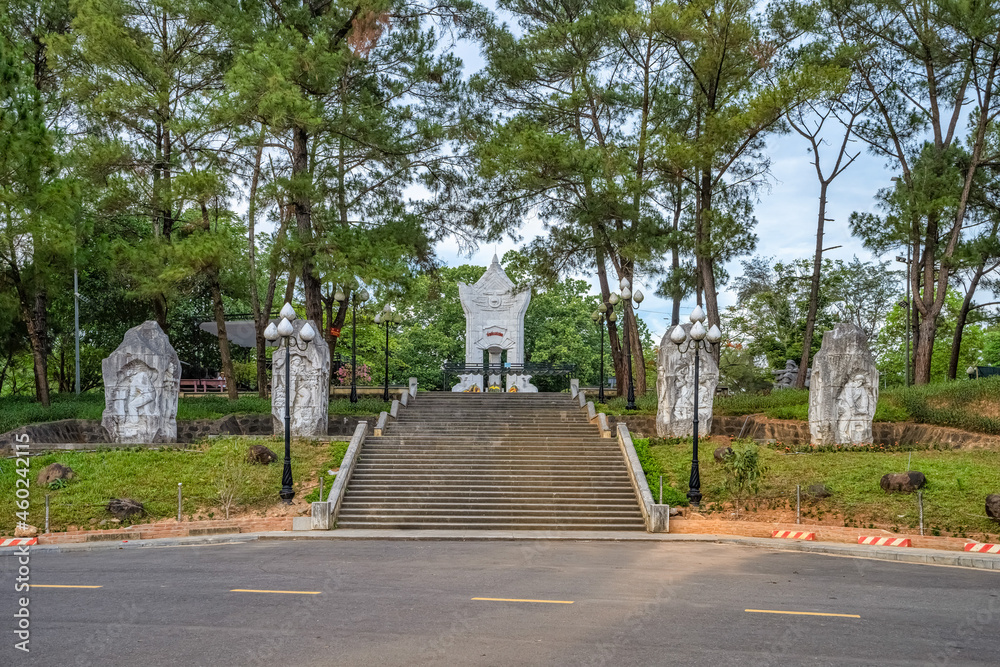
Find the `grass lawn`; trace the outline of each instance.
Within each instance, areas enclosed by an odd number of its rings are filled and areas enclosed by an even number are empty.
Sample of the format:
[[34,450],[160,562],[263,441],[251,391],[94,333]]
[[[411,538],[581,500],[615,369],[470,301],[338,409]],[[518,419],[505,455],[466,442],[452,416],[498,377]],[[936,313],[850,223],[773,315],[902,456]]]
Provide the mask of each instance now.
[[[918,511],[916,494],[887,494],[878,486],[882,474],[915,470],[923,472],[928,480],[923,490],[925,533],[962,536],[1000,535],[1000,526],[986,517],[984,510],[985,496],[990,493],[1000,493],[1000,451],[925,450],[906,452],[859,451],[788,453],[761,446],[761,457],[771,467],[757,498],[749,503],[749,519],[794,521],[796,484],[803,488],[803,517],[806,522],[896,530],[917,529]],[[663,474],[665,490],[664,502],[669,502],[665,487],[670,487],[672,496],[681,497],[687,492],[691,457],[691,439],[637,440],[635,446],[647,449],[649,454],[644,466],[655,499],[659,474]],[[724,469],[713,457],[714,443],[703,441],[699,451],[703,514],[732,517],[734,509],[724,487]],[[809,485],[822,483],[833,493],[828,499],[812,499],[805,493]]]
[[[24,425],[66,419],[81,419],[100,420],[105,406],[103,392],[89,392],[78,397],[73,394],[53,394],[51,407],[46,408],[28,397],[5,397],[0,400],[0,434]],[[268,414],[271,410],[270,400],[247,395],[231,402],[227,397],[218,395],[179,398],[177,420],[216,419],[234,414]],[[330,415],[376,415],[380,412],[389,410],[391,404],[374,397],[359,397],[358,403],[352,403],[346,398],[330,400]]]
[[[195,450],[175,450],[122,449],[93,452],[61,452],[32,457],[30,469],[30,523],[44,529],[44,494],[50,494],[50,526],[53,531],[65,530],[68,526],[91,527],[90,519],[112,518],[104,508],[111,497],[128,497],[143,502],[148,515],[134,520],[138,524],[177,515],[177,482],[183,483],[183,514],[187,519],[224,518],[223,492],[230,489],[235,497],[231,511],[264,511],[280,502],[277,495],[281,485],[283,441],[276,439],[254,439],[238,437],[215,438]],[[339,466],[347,447],[345,442],[322,443],[296,439],[292,444],[292,465],[297,499],[318,494],[319,475],[324,475],[327,490],[333,479],[326,471]],[[0,535],[12,535],[15,519],[15,459],[0,459]],[[36,485],[37,472],[54,461],[71,467],[78,476],[63,488],[51,490]],[[246,464],[244,456],[251,444],[264,444],[279,454],[279,461],[266,466]]]

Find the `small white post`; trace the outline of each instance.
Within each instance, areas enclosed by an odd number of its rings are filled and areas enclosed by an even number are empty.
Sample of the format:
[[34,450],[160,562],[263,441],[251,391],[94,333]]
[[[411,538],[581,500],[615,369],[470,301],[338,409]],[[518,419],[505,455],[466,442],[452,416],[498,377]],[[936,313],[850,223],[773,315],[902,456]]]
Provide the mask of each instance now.
[[177,496],[178,500],[177,511],[177,521],[180,522],[182,521],[182,483],[178,483],[178,492]]
[[800,485],[796,485],[796,524],[801,524],[800,511]]
[[320,479],[320,502],[324,501],[323,500],[324,481],[324,477],[322,473],[321,472]]
[[659,477],[659,504],[663,505],[662,504],[663,492],[663,478],[661,474]]
[[922,491],[918,491],[917,498],[918,496],[919,518],[919,523],[920,535],[924,536],[923,517]]
[[50,520],[49,522],[50,514],[50,498],[49,494],[45,494],[45,532],[46,534],[50,532]]

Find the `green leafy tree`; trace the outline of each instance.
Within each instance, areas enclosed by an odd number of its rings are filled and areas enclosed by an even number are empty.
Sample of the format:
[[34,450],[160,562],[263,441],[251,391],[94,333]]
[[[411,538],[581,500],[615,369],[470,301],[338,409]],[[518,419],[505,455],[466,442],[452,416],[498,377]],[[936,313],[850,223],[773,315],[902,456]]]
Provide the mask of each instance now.
[[47,128],[41,93],[35,84],[30,65],[25,63],[22,45],[9,39],[4,20],[0,19],[4,28],[0,33],[0,266],[3,270],[0,279],[14,291],[19,314],[27,330],[33,362],[36,399],[45,406],[49,405],[48,355],[49,351],[47,289],[72,247],[72,229],[66,224],[72,214],[72,191],[60,176],[53,135]]
[[876,253],[905,246],[911,259],[907,278],[913,298],[915,348],[914,379],[919,384],[930,382],[938,325],[969,214],[972,194],[979,170],[997,159],[986,140],[988,130],[997,120],[1000,109],[996,86],[1000,76],[1000,8],[996,2],[907,2],[900,0],[877,0],[869,2],[840,1],[823,3],[826,19],[818,29],[854,51],[854,69],[873,101],[870,117],[858,125],[856,133],[875,154],[900,170],[895,186],[879,193],[883,215],[859,214],[852,216],[852,228]]

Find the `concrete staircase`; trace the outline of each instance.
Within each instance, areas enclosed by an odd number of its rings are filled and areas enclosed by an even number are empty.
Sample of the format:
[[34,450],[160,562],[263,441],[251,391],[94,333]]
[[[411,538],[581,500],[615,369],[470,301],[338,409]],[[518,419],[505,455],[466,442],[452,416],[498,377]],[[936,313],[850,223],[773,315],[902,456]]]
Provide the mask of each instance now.
[[379,437],[368,437],[347,488],[337,522],[339,528],[611,530],[644,530],[644,522],[618,445],[615,439],[603,438],[569,394],[470,394],[421,393]]

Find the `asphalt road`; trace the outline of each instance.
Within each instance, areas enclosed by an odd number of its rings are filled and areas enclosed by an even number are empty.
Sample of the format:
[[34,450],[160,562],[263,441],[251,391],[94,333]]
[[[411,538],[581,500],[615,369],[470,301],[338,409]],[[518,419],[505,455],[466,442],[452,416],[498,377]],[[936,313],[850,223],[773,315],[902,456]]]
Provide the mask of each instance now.
[[[1000,573],[776,551],[717,544],[532,542],[264,541],[214,545],[32,554],[30,582],[37,586],[101,586],[97,588],[33,588],[30,592],[31,654],[14,650],[16,559],[0,555],[0,665],[397,665],[1000,665]],[[809,612],[813,615],[768,612]]]

